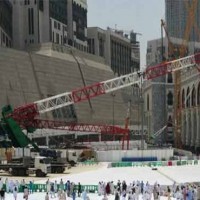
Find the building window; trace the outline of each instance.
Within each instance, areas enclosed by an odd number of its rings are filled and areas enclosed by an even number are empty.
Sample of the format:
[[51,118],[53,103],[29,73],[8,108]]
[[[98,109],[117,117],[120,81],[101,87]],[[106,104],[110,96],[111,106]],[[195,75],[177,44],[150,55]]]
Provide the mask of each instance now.
[[4,44],[6,39],[5,38],[5,34],[3,32],[3,42]]
[[192,106],[195,106],[196,104],[196,92],[195,88],[193,88],[192,93]]
[[42,12],[44,9],[44,5],[43,0],[39,0],[39,8]]
[[167,77],[168,78],[167,81],[169,83],[173,83],[173,80],[172,73],[169,73]]
[[67,38],[68,37],[64,36],[63,43],[66,44],[67,42]]
[[60,34],[56,33],[56,43],[59,44],[59,35]]
[[100,38],[99,41],[99,56],[104,57],[104,42],[102,38]]
[[171,114],[168,118],[167,126],[170,127],[172,127],[172,119]]
[[57,29],[57,23],[58,22],[54,21],[54,28]]
[[147,94],[147,111],[149,111],[149,106],[150,108],[149,103],[150,103],[149,100],[149,94]]
[[185,108],[185,90],[183,88],[182,93],[182,108]]
[[60,23],[58,23],[58,30],[60,30]]
[[31,33],[31,12],[29,7],[28,12],[28,22],[29,32],[29,36]]
[[29,35],[35,34],[34,33],[34,13],[33,8],[29,8],[28,11],[28,21],[29,25],[28,23],[29,31]]
[[52,32],[52,42],[54,42],[54,32]]
[[32,7],[31,10],[31,22],[32,30],[32,34],[34,34],[34,11]]
[[186,105],[188,109],[190,106],[190,88],[188,86],[187,90],[186,101]]
[[170,91],[167,96],[167,104],[170,106],[174,105],[173,104],[173,95],[171,91]]
[[197,104],[200,105],[200,82],[198,85],[197,98]]
[[8,41],[9,41],[7,36],[6,38],[6,46],[8,47],[9,46]]

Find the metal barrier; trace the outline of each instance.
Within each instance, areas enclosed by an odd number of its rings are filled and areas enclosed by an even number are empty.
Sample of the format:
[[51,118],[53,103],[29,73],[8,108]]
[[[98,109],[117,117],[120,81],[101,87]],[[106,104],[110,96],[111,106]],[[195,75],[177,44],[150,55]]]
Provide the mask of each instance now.
[[[30,184],[22,185],[20,185],[19,189],[18,187],[18,192],[23,192],[25,187],[26,187],[30,190],[32,190],[32,192],[47,192],[47,185],[45,184],[35,184],[33,183],[31,187]],[[87,191],[90,193],[94,193],[98,191],[98,186],[96,185],[83,185],[81,186],[82,191],[86,190]],[[78,185],[76,185],[75,184],[74,188],[77,192],[78,188]],[[4,183],[3,188],[6,192],[6,186]],[[58,183],[57,187],[58,185],[58,191],[60,187],[60,186]],[[64,185],[64,190],[66,190],[65,186]]]
[[173,166],[190,165],[197,165],[199,164],[199,160],[177,160],[179,161],[175,160],[171,161],[170,160],[168,161],[159,161],[143,162],[119,162],[111,163],[111,167],[142,167],[147,166],[151,167],[162,166]]

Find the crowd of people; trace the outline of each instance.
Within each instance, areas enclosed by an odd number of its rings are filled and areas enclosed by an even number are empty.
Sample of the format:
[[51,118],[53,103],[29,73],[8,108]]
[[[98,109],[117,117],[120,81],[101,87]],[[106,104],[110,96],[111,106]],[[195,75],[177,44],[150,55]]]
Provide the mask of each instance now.
[[57,196],[59,200],[66,200],[68,196],[69,197],[72,197],[73,200],[75,200],[78,195],[79,198],[82,194],[83,199],[86,200],[90,198],[88,196],[86,190],[82,191],[82,187],[80,183],[80,181],[75,189],[75,183],[69,181],[69,179],[65,184],[62,179],[62,177],[59,183],[55,180],[54,182],[50,182],[49,178],[46,183],[46,188],[47,192],[46,195],[45,200],[49,200],[49,195],[51,198],[55,198],[57,194]]
[[21,187],[23,192],[24,192],[23,198],[26,200],[28,200],[28,198],[29,194],[33,192],[33,181],[29,181],[27,184],[23,178],[21,182],[20,183],[17,179],[16,181],[10,180],[7,177],[4,181],[1,177],[0,180],[0,200],[5,200],[5,193],[13,193],[14,200],[17,200],[17,195],[19,191],[20,187]]
[[139,196],[141,195],[143,200],[149,200],[153,199],[156,200],[160,200],[160,196],[165,196],[169,200],[172,198],[179,200],[200,200],[200,185],[192,184],[177,184],[176,182],[171,186],[162,186],[158,183],[156,181],[154,185],[150,185],[148,182],[144,183],[143,181],[134,181],[128,185],[125,180],[121,182],[120,179],[115,185],[112,181],[107,183],[103,182],[99,182],[98,187],[98,194],[103,196],[102,200],[108,200],[108,196],[111,194],[115,196],[114,200],[139,200]]
[[[187,183],[183,184],[178,184],[174,182],[174,184],[170,186],[162,186],[157,182],[151,186],[148,182],[144,183],[143,181],[133,181],[132,183],[128,184],[124,181],[117,180],[119,181],[115,183],[112,181],[106,183],[104,182],[98,182],[97,192],[99,196],[102,196],[102,200],[107,200],[110,195],[114,195],[114,200],[138,200],[141,195],[143,200],[149,200],[153,199],[156,200],[160,200],[160,196],[166,196],[168,200],[170,200],[172,197],[178,200],[200,200],[200,185]],[[67,200],[69,196],[74,200],[78,197],[84,200],[89,200],[89,193],[79,182],[77,185],[69,180],[65,182],[61,178],[59,182],[56,180],[52,182],[48,179],[46,182],[46,191],[45,200],[48,200],[56,198],[60,200]],[[24,192],[23,197],[26,200],[28,200],[29,196],[34,190],[34,181],[25,182],[24,178],[20,183],[18,180],[14,181],[7,178],[4,180],[0,177],[0,200],[5,200],[5,193],[13,193],[13,200],[18,200],[17,195],[20,190]]]

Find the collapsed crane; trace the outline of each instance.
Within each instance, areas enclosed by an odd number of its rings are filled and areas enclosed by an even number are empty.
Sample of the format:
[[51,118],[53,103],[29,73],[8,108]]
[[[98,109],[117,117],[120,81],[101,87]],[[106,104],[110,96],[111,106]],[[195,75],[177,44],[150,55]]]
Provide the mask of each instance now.
[[[147,70],[143,73],[145,77],[137,75],[140,73],[136,72],[125,75],[109,80],[93,84],[82,88],[67,92],[54,96],[28,104],[18,107],[12,110],[11,106],[5,106],[2,111],[2,123],[7,130],[11,139],[20,147],[26,147],[29,143],[36,145],[23,133],[22,128],[32,132],[37,128],[52,128],[67,127],[67,129],[72,131],[77,130],[75,131],[85,130],[84,127],[88,125],[71,124],[64,122],[60,122],[45,120],[41,120],[37,118],[39,114],[47,112],[87,100],[108,93],[127,87],[137,84],[141,83],[141,79],[146,80],[150,80],[155,78],[161,76],[187,68],[192,67],[196,67],[200,72],[200,54],[196,54],[191,56],[186,57],[176,60],[163,63],[146,69]],[[123,128],[106,125],[97,126],[97,130],[103,133],[119,134],[123,135],[123,149],[124,147],[124,140],[127,140],[127,147],[128,149],[129,137],[129,132],[126,126],[124,130]],[[89,125],[90,128],[98,125]],[[179,138],[175,138],[176,141]],[[36,148],[38,146],[33,146]]]

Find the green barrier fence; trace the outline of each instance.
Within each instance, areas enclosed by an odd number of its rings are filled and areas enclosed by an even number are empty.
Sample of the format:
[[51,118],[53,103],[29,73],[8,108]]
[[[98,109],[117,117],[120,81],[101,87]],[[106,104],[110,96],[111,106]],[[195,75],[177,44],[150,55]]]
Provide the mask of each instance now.
[[159,161],[143,162],[121,162],[111,163],[111,167],[138,167],[147,166],[151,167],[164,166],[170,166],[175,165],[179,166],[184,165],[198,165],[198,160],[180,160],[176,161]]
[[[45,192],[47,191],[47,187],[46,184],[34,184],[33,183],[32,188],[32,192]],[[98,186],[96,185],[82,185],[82,191],[86,190],[91,193],[94,193],[98,191]],[[25,186],[29,188],[30,190],[31,188],[30,188],[31,186],[28,184],[27,184],[24,186],[20,185],[19,189],[18,187],[18,192],[23,192],[24,190],[24,188]],[[76,185],[75,184],[74,188],[77,192],[78,188],[78,185]],[[3,187],[6,192],[6,186],[4,183]],[[58,191],[60,187],[58,183]],[[65,185],[64,188],[65,190]]]
[[181,165],[187,165],[187,161],[181,161]]

